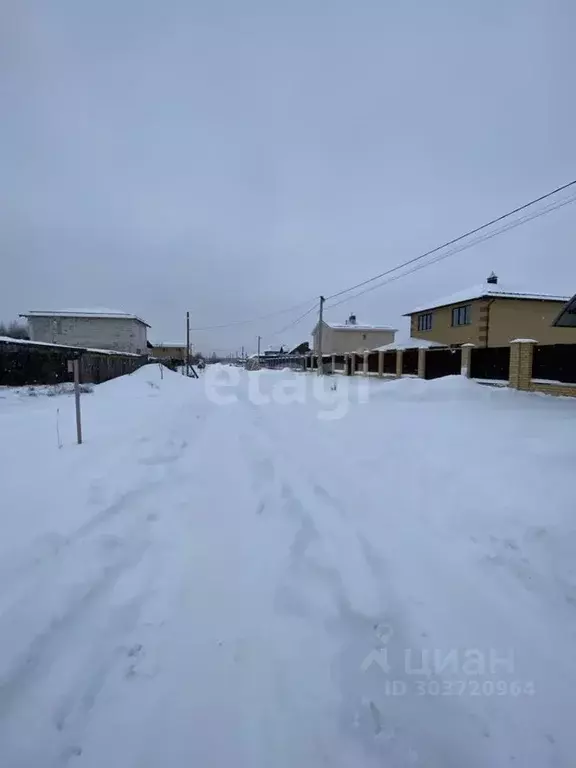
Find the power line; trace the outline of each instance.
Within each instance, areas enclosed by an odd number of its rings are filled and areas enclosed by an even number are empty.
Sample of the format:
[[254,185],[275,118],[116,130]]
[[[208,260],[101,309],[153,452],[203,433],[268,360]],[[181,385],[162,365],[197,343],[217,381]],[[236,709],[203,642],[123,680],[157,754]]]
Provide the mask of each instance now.
[[420,255],[406,261],[377,275],[327,297],[327,301],[366,285],[436,253],[441,250],[455,244],[496,224],[522,211],[567,189],[576,185],[576,179],[532,200],[490,221],[436,247]]
[[305,312],[301,315],[295,320],[280,330],[272,333],[271,336],[275,336],[280,335],[299,323],[302,320],[318,308],[316,303]]
[[191,328],[192,331],[205,331],[221,329],[237,326],[250,324],[256,322],[267,319],[299,309],[304,306],[309,304],[312,299],[308,299],[290,307],[280,310],[275,311],[265,315],[248,319],[212,326]]
[[331,304],[329,308],[331,309],[381,287],[441,261],[457,253],[461,252],[519,226],[527,222],[543,216],[576,201],[576,193],[574,195],[552,204],[541,210],[532,213],[508,223],[504,226],[492,232],[486,233],[468,243],[464,243],[459,246],[444,253],[438,255],[433,259],[427,262],[414,266],[407,271],[383,281],[369,287],[350,296],[346,296],[338,302]]
[[[487,229],[492,226],[557,194],[576,185],[575,179],[518,207],[432,249],[368,279],[342,290],[327,297],[326,301],[345,295],[357,289],[371,284],[420,261]],[[491,238],[499,234],[552,211],[574,201],[574,196],[535,213],[516,220],[502,228],[476,239],[471,242],[446,253],[409,271],[348,297],[330,306],[332,308],[361,295],[421,269],[436,263],[450,256]],[[194,331],[206,331],[217,330],[251,324],[299,309],[308,304],[313,299],[308,299],[290,307],[276,311],[257,317],[211,326],[190,328]],[[315,307],[313,307],[283,329],[271,335],[276,335],[283,332],[304,319]]]

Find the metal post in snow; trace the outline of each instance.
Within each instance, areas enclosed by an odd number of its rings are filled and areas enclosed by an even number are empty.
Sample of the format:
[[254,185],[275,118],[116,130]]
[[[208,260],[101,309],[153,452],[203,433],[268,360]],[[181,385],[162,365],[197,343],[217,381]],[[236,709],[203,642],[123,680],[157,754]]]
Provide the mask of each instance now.
[[319,316],[318,329],[318,354],[317,375],[323,375],[322,341],[323,323],[323,309],[325,300],[323,296],[320,296]]
[[82,444],[81,408],[80,405],[80,375],[79,358],[75,358],[73,362],[74,383],[75,403],[76,418],[77,438],[77,443]]
[[190,353],[190,315],[189,310],[186,314],[186,347],[185,370],[185,375],[189,377]]

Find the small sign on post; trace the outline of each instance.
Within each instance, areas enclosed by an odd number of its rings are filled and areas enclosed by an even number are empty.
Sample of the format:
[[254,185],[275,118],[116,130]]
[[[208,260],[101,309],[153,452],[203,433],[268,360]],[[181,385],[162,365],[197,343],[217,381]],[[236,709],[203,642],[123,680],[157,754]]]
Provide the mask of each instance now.
[[75,405],[76,417],[77,439],[78,444],[82,443],[81,411],[80,404],[80,376],[79,359],[77,358],[68,361],[68,371],[74,374],[74,385]]

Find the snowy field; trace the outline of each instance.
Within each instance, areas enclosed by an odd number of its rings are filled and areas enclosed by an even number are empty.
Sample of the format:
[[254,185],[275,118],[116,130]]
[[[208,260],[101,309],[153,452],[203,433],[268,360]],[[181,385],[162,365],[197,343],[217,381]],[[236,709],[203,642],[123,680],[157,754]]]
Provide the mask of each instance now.
[[0,389],[0,766],[8,768],[156,768],[190,766],[224,768],[410,767],[443,768],[567,768],[576,765],[576,441],[576,401],[490,388],[461,379],[383,381],[325,377],[326,391],[315,391],[317,376],[284,372],[251,373],[211,365],[198,381],[149,365],[130,376],[100,385],[82,397],[85,445],[75,446],[74,397]]

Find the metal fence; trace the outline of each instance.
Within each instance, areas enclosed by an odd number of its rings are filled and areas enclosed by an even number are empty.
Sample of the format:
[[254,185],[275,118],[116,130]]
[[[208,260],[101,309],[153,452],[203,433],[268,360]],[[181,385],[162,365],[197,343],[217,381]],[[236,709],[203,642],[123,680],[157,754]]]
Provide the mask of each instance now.
[[451,375],[457,375],[461,373],[461,348],[456,348],[452,349],[448,348],[441,348],[439,349],[431,348],[426,350],[425,369],[425,379],[433,379]]
[[417,375],[418,371],[418,349],[405,349],[403,353],[402,360],[402,371],[403,375]]
[[534,349],[532,371],[532,378],[567,383],[576,383],[576,344],[560,344],[558,345],[536,345]]
[[148,362],[148,358],[131,355],[96,353],[79,348],[54,345],[27,343],[15,341],[11,342],[0,342],[0,385],[13,386],[50,385],[73,381],[73,375],[68,370],[68,361],[76,358],[80,359],[80,378],[83,383],[99,383],[134,371]]
[[383,373],[388,374],[396,374],[397,370],[397,351],[389,351],[384,353],[383,362]]
[[371,352],[368,356],[368,372],[373,373],[378,373],[379,353],[377,352]]
[[508,381],[509,377],[510,355],[510,346],[503,347],[471,348],[470,376],[477,379],[496,380]]

